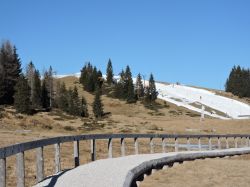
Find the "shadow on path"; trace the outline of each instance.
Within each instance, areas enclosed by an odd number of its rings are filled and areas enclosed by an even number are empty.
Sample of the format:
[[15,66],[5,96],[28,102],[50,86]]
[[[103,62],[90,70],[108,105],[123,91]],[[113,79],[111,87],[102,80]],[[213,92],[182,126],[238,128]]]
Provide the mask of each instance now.
[[46,180],[50,180],[49,184],[43,187],[51,187],[55,186],[56,183],[59,177],[60,177],[67,172],[71,170],[72,169],[67,169],[63,171],[62,171],[56,175],[51,176],[44,178],[41,182],[45,181]]

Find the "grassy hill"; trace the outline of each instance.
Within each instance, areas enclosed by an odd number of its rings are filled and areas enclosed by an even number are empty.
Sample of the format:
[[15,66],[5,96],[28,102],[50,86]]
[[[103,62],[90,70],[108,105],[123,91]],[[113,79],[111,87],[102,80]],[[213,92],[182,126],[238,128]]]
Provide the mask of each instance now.
[[[110,114],[98,121],[93,117],[92,106],[94,96],[91,94],[83,90],[82,85],[78,83],[78,78],[72,76],[60,78],[59,81],[66,83],[66,87],[70,87],[77,86],[80,96],[84,96],[87,100],[90,117],[88,118],[83,118],[71,116],[61,111],[56,109],[50,112],[41,112],[32,116],[16,114],[13,107],[4,107],[4,111],[0,120],[1,146],[11,143],[37,138],[60,135],[69,134],[96,133],[191,133],[218,133],[244,133],[246,129],[250,131],[250,120],[227,120],[225,121],[211,118],[207,118],[200,124],[200,114],[161,100],[157,100],[155,106],[150,108],[145,107],[140,101],[134,104],[128,104],[124,101],[108,97],[103,94],[102,99],[104,106],[104,111]],[[16,138],[3,138],[9,134],[14,134]]]
[[[200,114],[191,111],[186,109],[161,100],[157,100],[157,104],[153,107],[149,108],[145,107],[142,103],[138,102],[135,104],[127,104],[126,102],[111,98],[104,95],[102,97],[105,112],[111,112],[99,121],[93,117],[92,110],[93,95],[84,91],[79,83],[77,77],[65,77],[57,80],[65,82],[67,87],[72,87],[76,85],[78,87],[79,95],[83,95],[87,100],[90,118],[83,118],[71,116],[61,111],[56,109],[50,112],[41,112],[32,116],[16,114],[14,109],[10,106],[2,107],[0,122],[0,146],[2,147],[7,145],[41,138],[75,134],[98,133],[189,133],[243,133],[250,132],[250,120],[223,120],[207,118],[200,123]],[[34,184],[35,180],[35,150],[25,152],[25,160],[31,163],[26,168],[26,181],[28,186]],[[73,149],[72,142],[62,144],[62,169],[71,168],[73,163],[72,157]],[[45,176],[53,174],[54,152],[53,146],[49,146],[45,148]],[[15,157],[11,157],[7,159],[8,174],[7,176],[8,186],[15,186]],[[80,146],[81,158],[81,164],[89,161],[89,141],[83,141]],[[97,151],[98,159],[107,157],[107,142],[101,141],[97,143]],[[118,140],[113,142],[114,150],[114,154],[118,157],[120,150],[120,142]],[[141,150],[144,147],[148,147],[148,140],[143,140],[139,143],[144,145],[139,150],[145,153],[150,152],[147,149]],[[128,140],[126,145],[131,147],[126,150],[133,154],[133,140]],[[160,151],[162,146],[156,147],[156,150]]]

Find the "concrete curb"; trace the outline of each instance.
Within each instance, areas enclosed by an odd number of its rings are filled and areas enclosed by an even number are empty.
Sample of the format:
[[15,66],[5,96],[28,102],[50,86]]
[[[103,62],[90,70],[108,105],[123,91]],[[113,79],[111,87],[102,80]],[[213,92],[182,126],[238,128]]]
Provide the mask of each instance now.
[[130,170],[127,174],[123,184],[123,187],[137,187],[136,181],[143,181],[144,177],[144,174],[148,174],[147,175],[151,174],[152,170],[155,169],[161,169],[166,165],[171,166],[176,162],[183,163],[181,162],[188,161],[198,159],[213,158],[218,157],[233,156],[237,155],[250,154],[250,148],[231,148],[233,149],[220,150],[206,151],[186,152],[175,153],[171,155],[163,157],[164,158],[155,159],[144,162]]

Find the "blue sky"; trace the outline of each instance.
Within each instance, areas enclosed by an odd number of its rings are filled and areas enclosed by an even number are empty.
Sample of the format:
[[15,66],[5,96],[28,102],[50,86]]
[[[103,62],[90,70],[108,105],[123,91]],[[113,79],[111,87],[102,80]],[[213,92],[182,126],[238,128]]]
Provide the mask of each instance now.
[[115,73],[119,73],[127,64],[131,67],[134,76],[140,72],[148,76],[152,71],[156,80],[194,85],[212,88],[223,89],[225,81],[233,65],[238,64],[244,67],[250,67],[250,0],[135,0],[98,0],[35,0],[0,0],[0,15],[1,20],[0,35],[0,40],[9,39],[16,47],[24,65],[32,60],[36,67],[41,70],[51,65],[59,74],[77,73],[88,60],[105,72],[107,61],[111,58]]

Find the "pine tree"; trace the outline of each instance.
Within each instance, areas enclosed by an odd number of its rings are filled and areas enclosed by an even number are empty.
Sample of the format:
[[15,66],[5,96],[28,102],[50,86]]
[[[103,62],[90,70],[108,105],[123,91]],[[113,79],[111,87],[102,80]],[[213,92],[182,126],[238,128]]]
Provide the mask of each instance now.
[[82,97],[81,102],[81,116],[84,117],[88,117],[89,116],[88,112],[87,103],[85,97]]
[[142,78],[140,74],[141,73],[139,73],[136,80],[135,89],[136,95],[138,99],[144,96],[144,87],[142,82]]
[[46,109],[48,109],[50,105],[49,93],[46,86],[46,82],[43,78],[41,90],[41,97],[42,107]]
[[30,93],[31,97],[31,101],[32,103],[32,99],[34,98],[34,81],[35,71],[35,67],[32,61],[27,65],[26,70],[26,76],[30,89],[31,95]]
[[113,69],[111,60],[110,58],[107,65],[106,74],[106,79],[108,84],[111,85],[113,82],[113,75],[114,77],[113,73]]
[[72,93],[73,106],[71,107],[73,107],[71,113],[72,115],[79,116],[81,115],[81,105],[78,94],[78,90],[76,86],[75,86]]
[[41,85],[40,74],[38,70],[35,70],[34,75],[33,90],[33,95],[31,95],[31,100],[32,106],[35,110],[35,108],[40,108],[42,107],[42,103],[41,100],[42,102],[41,95],[42,91],[41,90]]
[[2,44],[0,51],[0,104],[13,104],[14,100],[13,96],[15,91],[14,88],[17,82],[21,72],[21,63],[17,53],[16,52],[16,48],[12,46],[12,44],[8,41],[6,41],[6,42]]
[[157,93],[154,79],[153,74],[150,74],[149,83],[149,85],[146,89],[146,95],[145,99],[146,101],[151,103],[151,105],[153,101],[154,102],[157,98],[158,93]]
[[74,108],[73,105],[74,105],[73,100],[73,91],[71,87],[70,87],[67,92],[67,97],[68,107],[67,112],[70,114],[72,114],[74,109],[72,108]]
[[30,98],[31,104],[33,109],[41,108],[42,107],[41,98],[41,85],[40,74],[38,70],[36,70],[34,65],[32,61],[27,65],[26,70],[26,76],[30,89]]
[[119,73],[120,77],[119,81],[115,84],[114,91],[114,96],[117,98],[122,99],[126,98],[124,91],[125,79],[125,74],[123,69],[120,74]]
[[90,63],[88,63],[82,68],[81,73],[81,75],[79,80],[80,82],[83,86],[86,91],[90,92],[94,92],[96,87],[98,86],[100,88],[102,85],[102,79],[101,81],[102,74],[100,70],[98,71],[97,72],[97,68],[92,66]]
[[103,105],[101,101],[101,98],[100,89],[97,89],[96,91],[94,100],[93,105],[93,112],[95,117],[97,118],[101,118],[103,115]]
[[50,108],[54,107],[53,106],[54,92],[53,76],[54,75],[52,67],[50,65],[48,73],[48,88],[50,103],[49,101],[50,105]]
[[43,80],[45,84],[48,95],[49,106],[47,106],[51,108],[55,105],[53,104],[54,98],[54,80],[53,82],[54,78],[54,73],[52,67],[50,66],[49,70],[44,72],[44,80]]
[[230,92],[240,97],[250,97],[250,70],[248,69],[241,68],[240,66],[234,66],[231,71],[227,80],[226,81],[225,88],[226,92]]
[[132,76],[132,74],[130,70],[130,68],[128,65],[126,68],[125,74],[125,78],[124,93],[125,93],[127,102],[130,103],[136,102],[134,88]]
[[67,112],[68,110],[68,95],[66,87],[64,81],[62,84],[58,83],[57,94],[57,102],[58,108],[59,108],[64,111]]
[[15,106],[17,112],[21,113],[30,114],[31,110],[30,101],[30,87],[29,87],[27,79],[22,75],[21,75],[18,80],[17,84],[15,86],[14,102],[14,106]]

